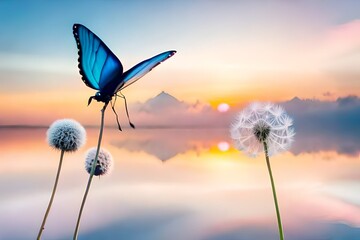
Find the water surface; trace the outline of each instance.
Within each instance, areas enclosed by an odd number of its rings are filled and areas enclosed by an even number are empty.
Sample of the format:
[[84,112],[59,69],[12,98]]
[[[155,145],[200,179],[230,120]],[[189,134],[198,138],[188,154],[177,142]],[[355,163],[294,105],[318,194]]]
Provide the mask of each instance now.
[[[254,239],[259,240],[277,239],[277,225],[270,184],[264,157],[250,158],[232,148],[227,129],[126,129],[122,133],[108,127],[104,132],[103,147],[111,152],[115,160],[113,170],[110,175],[94,179],[83,215],[79,239],[89,239],[166,240],[170,239],[205,240]],[[291,151],[271,158],[286,239],[290,240],[341,239],[360,239],[360,171],[359,148],[351,141],[351,151],[346,151],[347,141],[337,142],[335,137],[298,135]],[[0,193],[0,239],[35,239],[50,196],[60,154],[47,146],[45,139],[47,128],[1,128],[0,133]],[[66,154],[56,197],[42,239],[70,239],[74,230],[79,207],[88,176],[84,168],[84,156],[87,149],[96,145],[98,129],[88,129],[88,140],[86,146],[76,153]],[[230,148],[226,150],[226,143],[230,143]]]

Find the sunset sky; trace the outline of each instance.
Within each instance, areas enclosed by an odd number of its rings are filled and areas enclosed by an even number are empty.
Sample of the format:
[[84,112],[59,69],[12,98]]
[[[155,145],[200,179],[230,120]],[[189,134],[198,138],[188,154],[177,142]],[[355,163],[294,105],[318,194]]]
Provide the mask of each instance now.
[[96,92],[82,83],[77,66],[77,50],[72,31],[73,23],[82,23],[98,35],[121,60],[126,70],[141,61],[166,50],[178,50],[177,54],[123,92],[127,96],[129,103],[144,102],[164,90],[182,101],[193,103],[198,101],[216,108],[219,103],[228,103],[231,107],[254,100],[285,101],[296,97],[333,101],[340,97],[360,94],[360,1],[355,1],[247,1],[218,1],[212,0],[156,1],[127,1],[0,1],[0,124],[11,125],[47,124],[60,117],[72,117],[88,123],[97,123],[101,105],[96,103],[86,108],[87,99]]
[[97,145],[102,104],[94,101],[87,107],[88,100],[96,91],[86,86],[81,79],[78,67],[78,52],[72,29],[74,23],[81,23],[98,35],[121,61],[125,71],[140,62],[165,51],[176,50],[176,54],[122,92],[126,96],[131,120],[137,128],[129,129],[123,99],[117,99],[116,109],[124,132],[117,131],[115,116],[108,106],[101,147],[110,151],[114,159],[114,173],[94,179],[84,212],[80,234],[83,239],[117,238],[131,240],[177,239],[200,240],[249,239],[265,240],[277,238],[276,219],[264,156],[250,158],[234,147],[228,128],[238,112],[248,103],[254,101],[270,101],[281,105],[294,121],[295,140],[289,151],[271,158],[286,238],[290,240],[317,239],[360,239],[360,147],[360,0],[117,0],[48,1],[44,0],[0,0],[0,165],[0,214],[0,239],[34,239],[47,203],[59,153],[45,144],[47,127],[57,119],[73,118],[87,129],[87,143],[78,152],[65,155],[58,192],[44,234],[44,239],[69,239],[72,235],[81,199],[88,176],[83,161],[87,149]]

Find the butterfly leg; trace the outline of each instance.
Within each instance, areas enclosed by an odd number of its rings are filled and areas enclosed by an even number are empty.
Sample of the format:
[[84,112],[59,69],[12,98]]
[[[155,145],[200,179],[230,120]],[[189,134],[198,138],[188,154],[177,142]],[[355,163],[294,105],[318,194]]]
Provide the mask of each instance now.
[[129,124],[133,129],[135,129],[135,125],[130,121],[129,114],[128,110],[127,105],[126,97],[120,92],[118,92],[122,95],[119,96],[120,95],[115,95],[124,99],[126,112],[128,118]]
[[122,130],[119,122],[118,115],[116,112],[115,108],[114,108],[116,101],[116,96],[113,104],[111,100],[111,105],[112,109],[116,116],[116,120],[118,125],[118,128],[121,132]]

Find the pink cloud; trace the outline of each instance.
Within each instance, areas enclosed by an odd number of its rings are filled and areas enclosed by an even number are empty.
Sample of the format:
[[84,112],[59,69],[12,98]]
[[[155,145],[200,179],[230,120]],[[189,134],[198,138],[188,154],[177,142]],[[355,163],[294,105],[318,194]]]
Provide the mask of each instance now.
[[324,44],[323,46],[325,50],[329,50],[334,54],[339,54],[348,52],[352,50],[360,48],[360,19],[355,20],[339,25],[337,25],[328,30],[328,31],[325,35]]

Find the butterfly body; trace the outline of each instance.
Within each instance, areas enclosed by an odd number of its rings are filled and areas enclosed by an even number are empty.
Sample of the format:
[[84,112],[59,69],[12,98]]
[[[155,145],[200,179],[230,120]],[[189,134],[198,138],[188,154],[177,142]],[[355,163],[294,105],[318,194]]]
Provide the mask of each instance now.
[[133,83],[149,72],[162,62],[174,55],[177,52],[173,50],[161,53],[153,57],[139,63],[127,71],[123,73],[123,67],[120,61],[105,44],[102,40],[87,28],[80,24],[73,24],[73,33],[78,47],[79,65],[80,73],[85,84],[89,87],[97,90],[96,94],[90,97],[88,102],[90,105],[91,100],[94,99],[100,102],[108,103],[120,91]]
[[103,102],[106,103],[110,102],[115,94],[113,95],[101,94],[101,93],[99,90],[95,95],[90,97],[88,101],[88,104],[89,106],[92,100],[93,99],[94,99],[99,102]]

